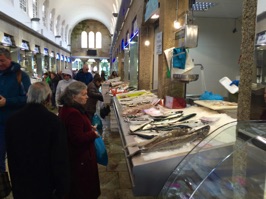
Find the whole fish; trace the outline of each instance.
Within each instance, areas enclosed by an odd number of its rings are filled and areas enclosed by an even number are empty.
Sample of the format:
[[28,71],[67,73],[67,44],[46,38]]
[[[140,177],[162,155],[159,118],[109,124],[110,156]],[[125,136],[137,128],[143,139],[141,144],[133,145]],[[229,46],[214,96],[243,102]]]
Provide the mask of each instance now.
[[127,157],[131,157],[137,154],[142,153],[157,151],[162,151],[175,149],[180,148],[186,144],[194,141],[200,139],[204,139],[208,134],[210,130],[210,126],[209,125],[205,125],[200,127],[194,128],[190,130],[180,131],[172,131],[163,133],[158,136],[155,137],[150,140],[135,144],[140,148],[135,153],[127,155],[129,156]]
[[130,126],[130,130],[134,131],[151,130],[172,130],[178,128],[180,128],[180,125],[184,125],[192,127],[196,127],[197,126],[202,125],[202,122],[199,120],[181,121],[181,123],[178,118],[167,121],[155,122],[151,122],[141,125],[143,126],[137,126],[140,128],[131,128]]

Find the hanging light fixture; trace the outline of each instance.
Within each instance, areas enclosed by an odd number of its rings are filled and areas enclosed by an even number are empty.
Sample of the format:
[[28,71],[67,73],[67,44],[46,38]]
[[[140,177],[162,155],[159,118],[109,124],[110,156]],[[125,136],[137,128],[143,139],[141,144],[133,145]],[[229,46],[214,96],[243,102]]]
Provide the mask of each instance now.
[[180,22],[178,20],[178,15],[177,17],[178,11],[178,0],[177,0],[176,5],[176,20],[174,22],[174,27],[175,29],[179,29],[181,26]]

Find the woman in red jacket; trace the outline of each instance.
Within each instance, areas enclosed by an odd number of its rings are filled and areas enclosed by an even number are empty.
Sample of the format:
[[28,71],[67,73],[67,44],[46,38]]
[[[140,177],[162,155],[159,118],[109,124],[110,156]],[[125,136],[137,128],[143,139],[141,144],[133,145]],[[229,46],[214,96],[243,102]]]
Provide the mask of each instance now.
[[71,178],[71,185],[70,192],[68,198],[71,199],[97,199],[100,194],[100,187],[98,169],[96,158],[96,153],[94,145],[94,140],[99,136],[96,130],[91,124],[85,111],[84,105],[85,105],[88,98],[87,93],[87,86],[83,83],[78,81],[70,84],[65,90],[63,94],[60,99],[60,101],[63,105],[62,109],[60,109],[59,114],[60,119],[64,122],[68,135],[69,152],[70,156]]

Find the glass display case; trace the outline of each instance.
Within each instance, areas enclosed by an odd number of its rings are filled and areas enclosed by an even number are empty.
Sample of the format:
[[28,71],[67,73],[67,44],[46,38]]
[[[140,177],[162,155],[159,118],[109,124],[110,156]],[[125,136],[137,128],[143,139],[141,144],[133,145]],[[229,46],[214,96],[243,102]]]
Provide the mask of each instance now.
[[[237,121],[235,125],[229,124],[224,125],[222,131],[215,131],[206,138],[200,143],[189,153],[180,162],[174,170],[164,185],[159,195],[159,199],[229,199],[233,198],[240,199],[265,199],[266,197],[266,149],[266,121],[255,121],[241,122]],[[218,137],[226,139],[228,132],[237,139],[225,145],[217,144]]]

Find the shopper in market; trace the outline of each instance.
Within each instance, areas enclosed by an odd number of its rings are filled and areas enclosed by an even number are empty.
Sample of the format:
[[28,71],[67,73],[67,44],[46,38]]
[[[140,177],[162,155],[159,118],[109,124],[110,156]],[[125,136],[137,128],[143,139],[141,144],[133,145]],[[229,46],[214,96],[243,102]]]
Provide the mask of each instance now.
[[61,107],[63,105],[60,105],[59,100],[59,99],[63,93],[66,87],[71,83],[75,81],[77,81],[72,78],[73,76],[73,74],[71,70],[69,69],[64,69],[62,72],[63,79],[59,81],[56,89],[55,99],[56,101],[56,105],[57,107]]
[[59,80],[58,75],[54,72],[50,72],[50,77],[51,81],[50,86],[52,93],[51,101],[52,109],[52,110],[56,108],[56,102],[55,98],[56,94],[56,90]]
[[94,140],[99,136],[95,128],[91,124],[86,113],[85,106],[88,98],[87,91],[87,86],[81,82],[77,81],[70,84],[65,90],[61,98],[60,99],[60,103],[64,105],[59,112],[59,117],[64,123],[67,130],[69,147],[70,156],[71,176],[71,186],[69,194],[67,198],[70,199],[97,199],[100,194],[100,187],[99,178],[98,167],[96,159],[96,154],[94,144]]
[[50,199],[55,198],[62,199],[64,195],[68,192],[70,182],[69,165],[67,141],[67,135],[63,124],[58,117],[47,109],[50,102],[51,91],[49,85],[44,82],[36,82],[30,86],[28,92],[27,105],[9,118],[6,125],[6,141],[8,160],[8,164],[11,180],[14,199]]
[[75,77],[76,80],[85,83],[85,85],[88,85],[93,79],[93,75],[89,72],[89,68],[87,64],[84,64],[82,69],[79,70]]
[[101,77],[103,81],[106,81],[106,77],[104,76],[106,76],[105,71],[102,70],[101,73]]
[[4,135],[5,125],[8,117],[26,104],[26,100],[27,98],[26,94],[31,83],[29,76],[25,72],[21,70],[21,66],[17,63],[11,60],[11,54],[9,50],[4,48],[0,48],[0,172],[6,171],[5,162],[6,157],[5,140],[5,133]]
[[88,98],[86,106],[86,110],[88,114],[91,121],[96,111],[97,102],[99,101],[103,102],[103,96],[99,89],[100,88],[103,81],[100,75],[97,73],[94,77],[93,81],[89,84],[87,90],[89,98]]
[[118,75],[116,71],[112,71],[112,72],[108,79],[113,79],[117,77],[118,77]]

